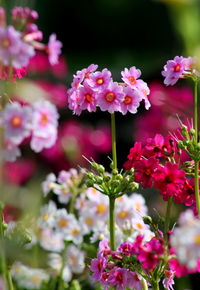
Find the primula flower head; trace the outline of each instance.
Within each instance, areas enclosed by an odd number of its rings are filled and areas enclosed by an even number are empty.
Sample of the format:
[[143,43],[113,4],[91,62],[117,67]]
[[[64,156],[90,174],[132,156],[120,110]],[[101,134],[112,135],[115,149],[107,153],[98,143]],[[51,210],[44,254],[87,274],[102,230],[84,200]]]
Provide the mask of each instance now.
[[56,35],[54,34],[52,34],[49,38],[48,46],[47,51],[49,55],[49,61],[51,65],[54,65],[58,63],[58,58],[61,53],[62,43],[56,39]]
[[32,128],[32,114],[33,116],[32,108],[28,106],[21,106],[18,102],[14,102],[6,105],[4,110],[1,115],[1,124],[3,125],[4,129],[4,134],[6,139],[15,144],[18,145],[27,137],[29,136]]

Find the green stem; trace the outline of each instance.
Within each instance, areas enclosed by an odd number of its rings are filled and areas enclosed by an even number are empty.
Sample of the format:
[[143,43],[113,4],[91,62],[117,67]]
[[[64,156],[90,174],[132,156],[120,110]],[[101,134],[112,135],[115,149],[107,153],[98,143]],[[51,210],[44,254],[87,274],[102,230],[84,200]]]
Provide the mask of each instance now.
[[141,281],[142,285],[142,290],[148,290],[148,286],[146,281],[143,277]]
[[13,282],[12,281],[12,277],[9,270],[7,272],[7,277],[8,289],[10,290],[14,290]]
[[[110,245],[112,250],[114,250],[116,249],[115,232],[115,197],[113,196],[109,196],[109,221],[110,239]],[[113,165],[113,169],[117,169],[117,162],[116,143],[116,128],[115,119],[115,115],[113,112],[111,115],[111,122],[112,140],[112,153]]]
[[115,197],[109,196],[109,223],[110,239],[110,246],[112,250],[115,250],[116,249],[115,232]]
[[65,265],[66,256],[67,250],[67,242],[65,242],[65,246],[62,254],[62,267],[61,267],[59,279],[58,284],[58,288],[56,289],[61,290],[65,289],[64,288],[63,281],[63,273]]
[[160,289],[159,286],[159,282],[154,282],[156,283],[152,284],[152,289],[155,290],[159,290]]
[[116,128],[115,119],[115,115],[113,112],[111,115],[111,122],[112,138],[112,151],[113,165],[113,169],[117,169],[117,160],[116,145]]
[[1,206],[0,211],[0,257],[1,263],[2,275],[4,287],[3,289],[5,288],[6,290],[7,278],[6,274],[7,270],[6,263],[6,259],[4,249],[4,237],[3,220],[3,216],[2,212],[3,208],[2,210],[3,207],[0,205]]
[[74,206],[76,195],[76,194],[72,192],[72,195],[70,200],[69,209],[69,213],[72,213],[70,214],[74,213]]
[[195,137],[197,143],[198,141],[198,82],[196,81],[194,81],[194,121]]
[[164,229],[164,234],[166,239],[167,239],[167,235],[169,230],[170,222],[170,218],[171,208],[173,200],[173,197],[169,197],[167,204],[166,214],[165,218]]
[[[195,138],[195,139],[198,144],[198,83],[196,80],[194,83],[194,120]],[[195,183],[195,194],[196,204],[198,212],[199,217],[200,215],[200,204],[199,187],[199,175],[198,171],[199,167],[199,162],[198,160],[194,160],[195,164],[195,177],[194,175]]]
[[196,204],[198,212],[199,217],[200,215],[200,202],[199,187],[199,172],[198,174],[199,166],[199,161],[195,160],[195,194]]

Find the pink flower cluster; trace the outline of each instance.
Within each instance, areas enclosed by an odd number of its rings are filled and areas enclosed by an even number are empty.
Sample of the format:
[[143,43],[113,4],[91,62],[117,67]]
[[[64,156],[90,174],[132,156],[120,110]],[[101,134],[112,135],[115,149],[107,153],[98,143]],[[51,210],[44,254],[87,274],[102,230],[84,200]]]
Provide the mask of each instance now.
[[11,24],[7,26],[6,15],[5,11],[2,7],[0,10],[0,78],[5,79],[15,80],[16,77],[21,78],[26,74],[26,68],[30,60],[35,54],[35,49],[41,50],[47,52],[49,56],[49,62],[53,65],[58,62],[58,57],[60,54],[62,45],[60,41],[56,40],[55,34],[52,34],[47,45],[42,44],[38,41],[41,41],[43,36],[41,31],[39,31],[37,26],[34,22],[38,17],[37,12],[28,8],[20,7],[14,7],[11,12]]
[[[139,274],[147,275],[147,281],[151,283],[151,277],[155,279],[154,271],[158,271],[157,267],[162,260],[165,253],[165,249],[164,240],[161,232],[157,237],[153,237],[150,241],[146,242],[145,243],[142,235],[137,236],[134,242],[123,242],[120,246],[116,251],[111,250],[106,239],[102,240],[99,245],[99,251],[96,258],[92,260],[90,269],[93,271],[92,277],[96,282],[100,282],[106,290],[110,286],[115,286],[115,289],[126,289],[126,287],[130,287],[132,289],[143,289],[142,282],[141,283],[142,276]],[[167,290],[173,289],[173,283],[174,271],[168,269],[165,274],[165,278],[163,280],[163,284]],[[133,273],[133,269],[135,270]]]
[[16,157],[20,155],[20,151],[18,147],[27,137],[31,137],[30,145],[32,149],[36,152],[40,152],[45,148],[49,148],[54,145],[57,137],[58,115],[56,107],[52,104],[46,100],[42,100],[37,102],[32,105],[24,105],[24,106],[17,102],[8,103],[3,111],[0,116],[1,125],[2,125],[4,132],[5,143],[4,148],[4,159],[10,161],[14,161]]
[[106,68],[101,71],[96,71],[98,66],[93,64],[92,63],[89,67],[77,72],[77,73],[74,77],[71,87],[68,91],[68,103],[69,107],[73,112],[75,114],[80,115],[83,110],[87,110],[90,112],[95,112],[98,106],[102,111],[107,111],[110,113],[116,112],[120,112],[125,115],[128,111],[132,113],[136,113],[138,108],[141,101],[144,100],[146,109],[149,109],[150,105],[147,95],[150,93],[149,89],[147,85],[143,80],[139,79],[141,74],[140,70],[133,67],[129,69],[125,68],[125,70],[121,72],[123,83],[118,83],[113,81],[112,76],[110,71]]
[[177,56],[172,60],[168,60],[166,65],[164,67],[164,71],[163,69],[162,74],[165,78],[164,83],[167,85],[173,85],[177,82],[179,78],[183,78],[186,76],[192,75],[190,74],[193,73],[199,75],[197,74],[199,73],[194,70],[195,63],[195,59],[191,57],[186,58],[181,56]]
[[111,250],[108,244],[108,240],[105,239],[100,242],[99,247],[99,251],[97,257],[91,261],[91,266],[90,268],[93,273],[92,277],[96,282],[100,282],[104,287],[104,289],[109,289],[110,286],[114,287],[118,290],[122,290],[129,286],[131,289],[142,290],[142,284],[136,272],[131,271],[125,268],[118,266],[118,264],[111,261],[110,258],[115,258],[119,261],[122,260],[122,256],[120,252],[119,253]]
[[183,203],[188,206],[194,204],[195,200],[193,179],[187,179],[185,171],[180,169],[181,165],[176,164],[172,163],[171,159],[179,160],[180,153],[176,146],[175,141],[172,137],[168,136],[165,139],[161,134],[156,134],[154,138],[148,138],[144,147],[141,142],[136,142],[130,150],[128,157],[128,161],[124,165],[125,169],[129,170],[133,167],[135,170],[135,181],[141,184],[143,188],[151,187],[153,186],[158,189],[164,200],[167,201],[170,196],[173,196],[176,203]]

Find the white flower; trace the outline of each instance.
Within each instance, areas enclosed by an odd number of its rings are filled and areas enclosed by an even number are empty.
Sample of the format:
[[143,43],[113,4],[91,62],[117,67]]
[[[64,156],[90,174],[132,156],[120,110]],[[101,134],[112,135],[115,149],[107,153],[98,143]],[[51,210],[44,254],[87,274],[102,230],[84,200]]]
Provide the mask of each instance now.
[[46,197],[48,193],[56,187],[56,182],[55,184],[56,178],[55,174],[51,173],[47,175],[46,180],[42,182],[42,189],[45,197]]
[[48,251],[60,252],[64,249],[64,245],[63,236],[61,233],[56,232],[49,228],[46,228],[45,230],[44,228],[40,234],[40,240],[39,240],[41,247]]
[[40,218],[39,216],[38,223],[39,227],[44,228],[49,227],[53,228],[53,227],[55,224],[55,215],[57,210],[56,205],[53,201],[49,201],[49,203],[41,208],[40,213]]
[[69,267],[73,273],[77,274],[81,274],[85,267],[84,259],[85,257],[84,252],[80,250],[75,246],[71,244],[71,245],[68,246],[67,251],[66,259],[66,263]]
[[[187,221],[186,222],[185,224],[181,224],[180,227],[175,228],[173,233],[171,236],[171,244],[174,249],[175,247],[175,251],[177,255],[177,257],[181,264],[184,264],[187,268],[192,269],[196,268],[198,260],[200,259],[200,220],[197,218],[193,218],[193,222],[188,222],[188,219],[184,219]],[[183,222],[183,215],[181,219],[181,222]]]

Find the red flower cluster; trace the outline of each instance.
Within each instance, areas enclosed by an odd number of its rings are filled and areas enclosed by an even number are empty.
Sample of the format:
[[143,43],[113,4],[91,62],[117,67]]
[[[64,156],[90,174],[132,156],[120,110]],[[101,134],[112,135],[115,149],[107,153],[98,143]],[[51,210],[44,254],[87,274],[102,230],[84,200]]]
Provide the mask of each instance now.
[[[180,165],[176,164],[176,163],[180,163],[180,153],[177,147],[173,138],[168,135],[165,139],[161,134],[156,134],[154,138],[148,138],[144,146],[141,142],[136,142],[130,150],[128,157],[128,161],[124,164],[125,170],[135,169],[135,181],[141,184],[143,188],[153,187],[157,188],[165,201],[167,201],[170,196],[173,196],[176,203],[183,203],[188,206],[192,205],[195,201],[193,180],[186,177],[186,172],[180,169]],[[174,161],[177,161],[175,164]]]

